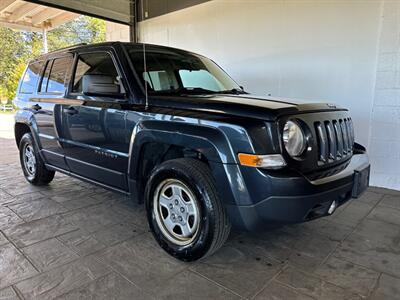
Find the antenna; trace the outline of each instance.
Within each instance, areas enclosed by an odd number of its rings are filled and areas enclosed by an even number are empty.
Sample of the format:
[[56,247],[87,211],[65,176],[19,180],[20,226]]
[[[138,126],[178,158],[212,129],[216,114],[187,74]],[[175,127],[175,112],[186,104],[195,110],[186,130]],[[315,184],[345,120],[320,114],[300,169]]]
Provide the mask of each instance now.
[[[144,80],[145,84],[145,108],[147,111],[148,107],[148,84],[147,80]],[[147,70],[146,53],[146,47],[145,43],[143,43],[143,47],[144,63],[144,74],[147,74]]]
[[[145,77],[147,73],[147,69],[146,50],[146,45],[145,41],[142,42],[143,48],[144,67],[144,75]],[[145,108],[147,111],[148,107],[148,84],[147,80],[144,80],[145,92]],[[141,7],[142,21],[144,18],[144,1],[141,1]]]

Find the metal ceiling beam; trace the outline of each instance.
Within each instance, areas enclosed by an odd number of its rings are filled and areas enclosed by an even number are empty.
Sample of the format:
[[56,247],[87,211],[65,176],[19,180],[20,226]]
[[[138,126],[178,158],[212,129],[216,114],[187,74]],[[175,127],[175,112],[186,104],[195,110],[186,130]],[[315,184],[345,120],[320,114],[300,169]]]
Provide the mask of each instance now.
[[64,11],[52,8],[46,8],[46,9],[39,13],[32,16],[31,21],[34,26],[39,25],[45,21],[49,19],[51,19],[63,13],[64,13]]
[[78,14],[67,12],[63,12],[63,13],[49,20],[49,24],[51,28],[54,28],[62,24],[72,20],[78,17],[80,15]]
[[10,7],[14,4],[18,3],[20,1],[18,0],[1,0],[0,3],[0,14],[4,12]]
[[13,23],[9,22],[5,19],[4,18],[0,18],[0,26],[6,27],[18,30],[21,30],[35,32],[42,32],[43,29],[38,27],[32,26],[31,24],[27,23]]
[[17,22],[21,20],[26,16],[31,13],[35,10],[38,9],[38,6],[34,4],[30,3],[26,3],[21,6],[13,11],[13,12],[8,19],[9,19],[10,22]]
[[49,30],[78,17],[80,15],[63,10],[61,10],[24,1],[18,0],[0,0],[0,9],[3,11],[0,16],[0,26],[2,26],[18,30],[34,31],[37,32],[45,30]]

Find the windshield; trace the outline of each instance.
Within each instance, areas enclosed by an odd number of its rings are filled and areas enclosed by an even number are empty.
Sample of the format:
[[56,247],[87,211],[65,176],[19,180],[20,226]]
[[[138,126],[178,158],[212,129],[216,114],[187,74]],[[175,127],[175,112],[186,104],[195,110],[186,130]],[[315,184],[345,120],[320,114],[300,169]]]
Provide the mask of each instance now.
[[144,65],[144,57],[142,49],[135,48],[127,49],[135,69],[143,84],[147,84],[147,91],[149,95],[178,94],[200,94],[231,93],[235,94],[244,93],[240,87],[217,65],[212,61],[202,56],[178,50],[162,49],[150,46],[146,48],[146,68]]

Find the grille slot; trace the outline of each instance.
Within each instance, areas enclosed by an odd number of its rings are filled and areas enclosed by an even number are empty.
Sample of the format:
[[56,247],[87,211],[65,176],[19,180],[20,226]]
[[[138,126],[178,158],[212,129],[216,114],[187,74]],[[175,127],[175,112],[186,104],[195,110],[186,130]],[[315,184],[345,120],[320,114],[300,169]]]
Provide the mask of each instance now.
[[318,163],[321,165],[344,159],[352,155],[354,140],[354,135],[353,126],[351,118],[342,118],[344,119],[320,121],[314,123],[315,127],[318,146],[319,159]]
[[329,150],[330,148],[329,155],[329,159],[335,160],[334,159],[336,158],[337,154],[337,139],[334,131],[333,126],[331,122],[325,122],[325,126],[327,130],[328,135],[327,135],[329,143]]
[[326,133],[325,129],[322,124],[318,122],[316,125],[317,131],[317,133],[319,137],[319,160],[323,162],[326,162],[328,158],[328,147]]
[[349,145],[347,133],[346,128],[344,121],[345,120],[339,120],[340,127],[343,137],[343,154],[346,155],[348,151],[348,145]]

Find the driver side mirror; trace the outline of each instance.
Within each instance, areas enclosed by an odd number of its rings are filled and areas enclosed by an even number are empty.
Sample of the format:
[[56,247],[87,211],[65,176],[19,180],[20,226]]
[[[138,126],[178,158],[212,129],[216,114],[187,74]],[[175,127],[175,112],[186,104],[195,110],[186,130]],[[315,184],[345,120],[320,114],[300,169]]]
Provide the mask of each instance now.
[[121,85],[115,82],[115,78],[113,76],[101,75],[97,75],[91,74],[93,75],[84,75],[82,78],[82,90],[84,95],[93,96],[101,96],[110,97],[123,98],[125,95],[125,93],[121,92]]

